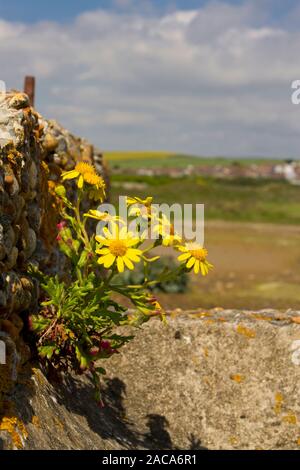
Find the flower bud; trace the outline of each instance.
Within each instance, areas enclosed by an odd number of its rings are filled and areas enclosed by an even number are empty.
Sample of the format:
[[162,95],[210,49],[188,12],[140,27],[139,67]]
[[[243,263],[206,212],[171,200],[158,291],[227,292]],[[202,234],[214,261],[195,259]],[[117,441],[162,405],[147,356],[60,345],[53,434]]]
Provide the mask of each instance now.
[[89,354],[92,356],[96,356],[99,352],[99,348],[95,347],[93,347],[89,350]]
[[60,185],[55,188],[55,193],[60,197],[66,197],[66,190],[64,186],[62,185]]
[[57,229],[60,231],[64,229],[67,225],[67,222],[63,220],[64,221],[59,222],[57,225]]

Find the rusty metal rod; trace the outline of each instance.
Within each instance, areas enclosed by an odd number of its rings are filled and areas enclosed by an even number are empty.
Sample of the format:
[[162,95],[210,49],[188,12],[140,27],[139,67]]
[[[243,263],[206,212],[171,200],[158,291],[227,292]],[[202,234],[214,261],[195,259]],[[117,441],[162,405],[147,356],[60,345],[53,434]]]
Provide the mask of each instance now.
[[26,76],[24,82],[24,93],[26,93],[28,95],[31,107],[32,106],[34,106],[35,96],[35,77],[31,76]]

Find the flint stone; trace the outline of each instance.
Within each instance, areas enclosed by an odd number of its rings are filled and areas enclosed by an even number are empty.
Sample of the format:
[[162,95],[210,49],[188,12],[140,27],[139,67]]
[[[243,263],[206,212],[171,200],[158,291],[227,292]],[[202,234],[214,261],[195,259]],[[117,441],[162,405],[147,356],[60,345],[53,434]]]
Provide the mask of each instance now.
[[17,109],[25,108],[29,106],[30,105],[28,96],[26,94],[22,93],[17,93],[11,98],[8,104],[9,109],[10,108]]

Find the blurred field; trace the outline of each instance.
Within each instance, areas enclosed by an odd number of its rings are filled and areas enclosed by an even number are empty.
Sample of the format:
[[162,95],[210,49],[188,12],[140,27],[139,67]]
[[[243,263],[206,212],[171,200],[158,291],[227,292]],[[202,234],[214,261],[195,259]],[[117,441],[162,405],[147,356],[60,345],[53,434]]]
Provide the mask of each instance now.
[[209,308],[213,307],[253,309],[270,308],[286,309],[291,308],[300,309],[300,227],[265,224],[214,222],[210,221],[206,225],[206,244],[209,251],[209,258],[216,268],[205,278],[193,275],[190,283],[189,290],[186,294],[176,294],[170,295],[160,294],[160,298],[168,308],[191,308],[200,307]]
[[157,203],[165,202],[169,204],[177,203],[184,204],[190,203],[194,204],[199,203],[205,204],[205,216],[207,220],[220,220],[246,222],[261,222],[285,224],[300,224],[300,187],[292,185],[285,181],[277,180],[260,180],[240,178],[233,180],[204,177],[185,177],[176,179],[165,176],[154,177],[119,175],[112,175],[112,201],[116,203],[118,195],[136,195],[141,197],[152,195]]
[[[158,168],[175,167],[180,168],[185,167],[190,164],[195,165],[221,165],[225,166],[238,160],[231,158],[195,156],[165,152],[124,152],[112,151],[110,152],[104,152],[104,156],[112,168],[149,168],[160,167]],[[259,158],[253,159],[246,159],[238,159],[240,165],[245,165],[251,163],[256,164],[260,164],[264,162],[264,160]]]
[[106,159],[109,163],[112,169],[115,168],[148,168],[159,167],[163,168],[170,167],[184,167],[190,163],[195,163],[195,157],[184,155],[179,155],[166,152],[108,152],[104,154]]
[[146,151],[142,152],[136,151],[126,152],[116,151],[112,151],[110,152],[106,152],[104,153],[104,157],[109,161],[118,161],[133,160],[137,159],[140,162],[145,159],[147,160],[150,159],[161,159],[170,158],[175,156],[176,155],[171,153],[165,152],[154,152]]
[[[261,180],[238,178],[233,180],[194,176],[177,178],[166,176],[151,177],[119,174],[112,174],[111,200],[116,203],[119,195],[136,195],[141,197],[152,195],[157,203],[205,203],[206,245],[209,250],[210,260],[215,266],[214,270],[207,278],[192,275],[188,293],[182,294],[160,294],[159,296],[165,306],[169,308],[181,307],[185,309],[198,307],[209,308],[213,307],[257,309],[264,308],[300,308],[300,187],[281,180]],[[168,156],[164,161],[174,161],[187,162],[184,156]],[[162,161],[155,158],[152,161],[153,166],[161,166]],[[224,165],[229,160],[220,159]]]

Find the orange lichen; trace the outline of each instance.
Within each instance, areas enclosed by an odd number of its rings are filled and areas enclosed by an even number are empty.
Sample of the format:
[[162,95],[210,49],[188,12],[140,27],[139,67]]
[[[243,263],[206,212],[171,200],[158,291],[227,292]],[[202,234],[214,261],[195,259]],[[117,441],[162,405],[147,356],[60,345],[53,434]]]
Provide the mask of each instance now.
[[276,414],[280,414],[282,409],[283,399],[284,399],[282,394],[279,392],[278,391],[275,395],[275,403],[274,410]]
[[198,356],[192,356],[192,361],[197,367],[200,363],[200,360]]
[[238,333],[246,337],[247,338],[252,339],[256,337],[256,332],[253,330],[244,326],[245,325],[239,324],[236,329],[237,333]]
[[232,374],[231,376],[230,374],[230,379],[236,382],[237,383],[241,383],[245,380],[245,376],[244,376],[240,374]]
[[208,319],[204,321],[205,324],[210,325],[215,323],[217,321],[213,319]]
[[37,415],[36,417],[35,414],[32,418],[31,422],[34,426],[39,427],[40,427],[40,421]]
[[275,319],[269,316],[264,315],[255,313],[253,313],[252,316],[254,318],[257,320],[267,321],[271,321]]
[[197,313],[191,314],[192,319],[193,318],[200,318],[211,317],[212,315],[212,313],[210,312],[202,311]]
[[24,446],[24,441],[28,436],[28,434],[24,424],[18,418],[14,417],[3,417],[0,423],[0,431],[4,431],[8,432],[11,438],[13,447],[21,450]]
[[229,443],[233,446],[237,445],[238,444],[238,440],[235,436],[231,436],[229,439]]
[[297,419],[296,415],[295,415],[291,412],[288,413],[288,414],[282,417],[282,422],[284,422],[288,424],[295,425],[297,424]]

